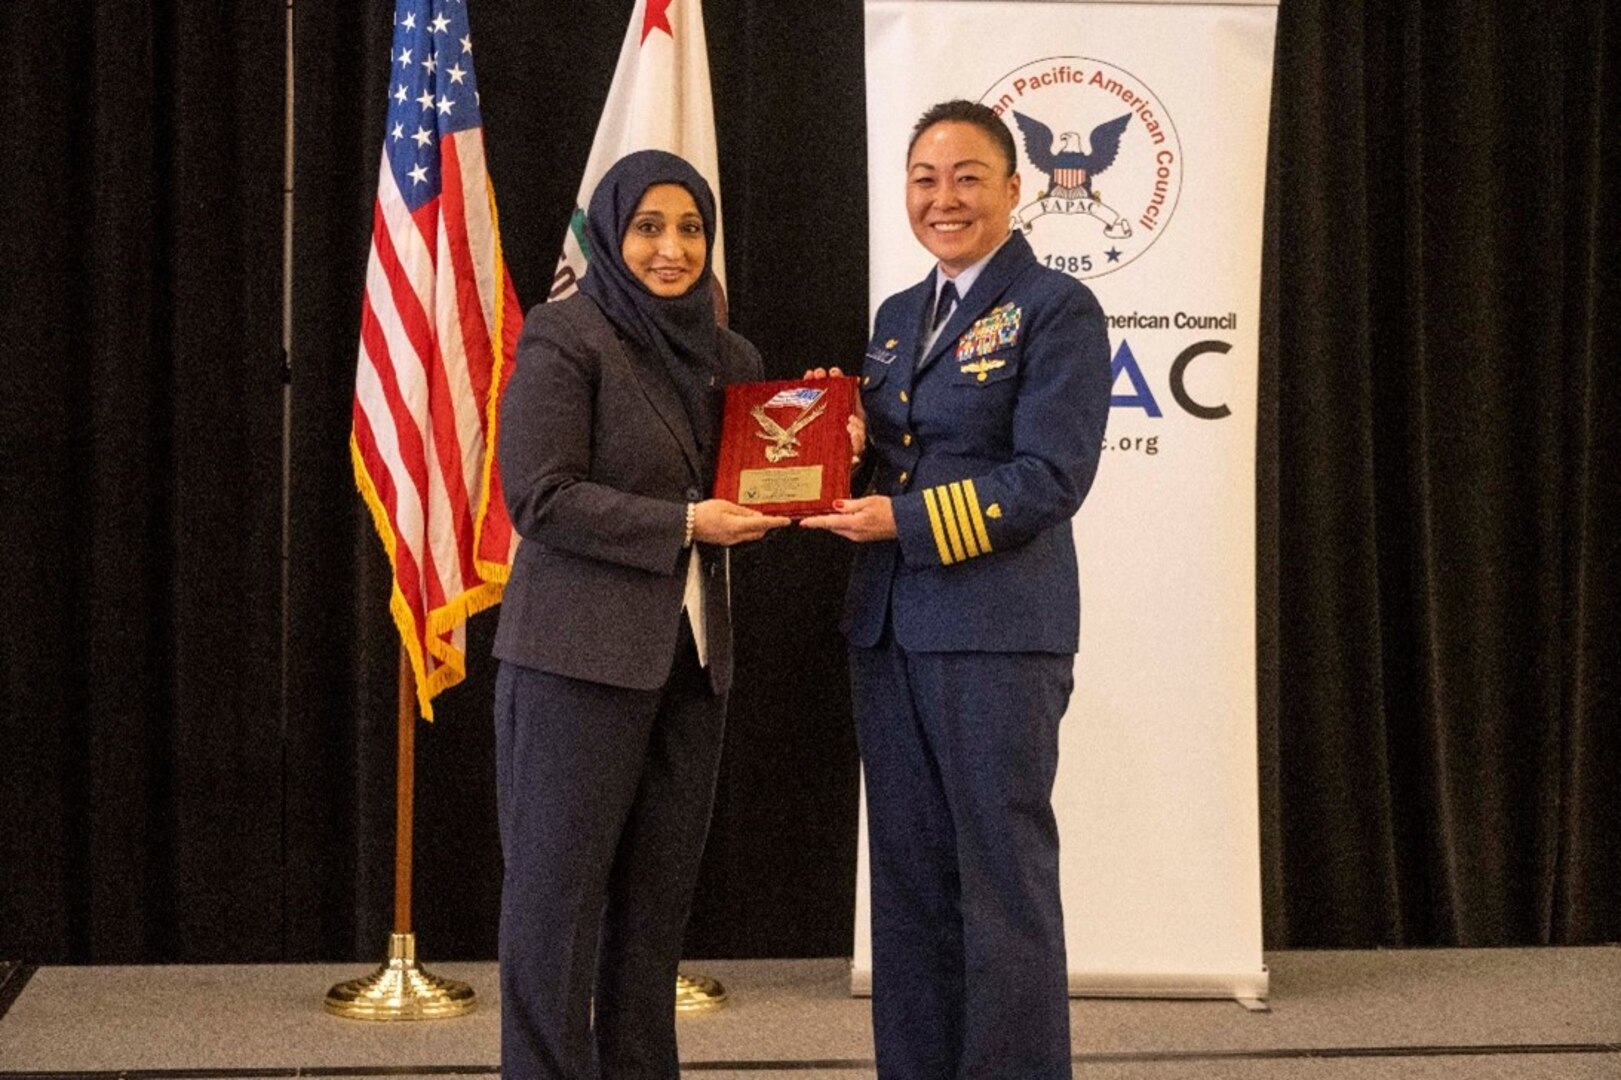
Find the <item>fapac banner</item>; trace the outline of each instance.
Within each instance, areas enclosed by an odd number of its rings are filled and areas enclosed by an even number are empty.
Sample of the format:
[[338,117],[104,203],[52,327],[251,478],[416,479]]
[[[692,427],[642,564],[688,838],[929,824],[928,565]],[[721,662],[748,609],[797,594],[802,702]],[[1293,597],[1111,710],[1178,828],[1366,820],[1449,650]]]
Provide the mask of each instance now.
[[[911,126],[928,106],[953,97],[981,101],[997,111],[1019,146],[1022,196],[1013,221],[1044,263],[1085,281],[1108,314],[1114,376],[1113,403],[1097,481],[1075,522],[1082,584],[1082,635],[1073,700],[1062,727],[1060,769],[1054,800],[1060,825],[1067,953],[1073,994],[1265,998],[1268,980],[1262,957],[1256,726],[1255,573],[1255,467],[1258,323],[1266,147],[1276,7],[1268,4],[946,2],[871,0],[865,5],[872,304],[921,280],[932,262],[911,234],[903,204],[906,150]],[[870,987],[871,957],[864,825],[853,988]]]

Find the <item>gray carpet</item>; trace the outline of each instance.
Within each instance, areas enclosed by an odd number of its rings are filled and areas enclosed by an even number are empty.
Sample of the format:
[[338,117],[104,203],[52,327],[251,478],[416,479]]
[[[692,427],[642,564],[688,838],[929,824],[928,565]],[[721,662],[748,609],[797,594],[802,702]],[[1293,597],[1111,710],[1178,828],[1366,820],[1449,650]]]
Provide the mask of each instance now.
[[[1077,1076],[1099,1080],[1283,1080],[1467,1077],[1471,1080],[1621,1077],[1621,948],[1271,953],[1271,1012],[1251,1013],[1228,1001],[1080,1000],[1072,1004]],[[329,984],[365,973],[365,965],[306,965],[41,968],[31,976],[0,1021],[0,1077],[28,1073],[115,1075],[138,1070],[152,1080],[184,1070],[188,1078],[322,1075],[492,1075],[498,1058],[498,987],[493,963],[433,963],[430,970],[470,982],[481,996],[477,1012],[454,1020],[391,1024],[346,1021],[324,1014],[319,1002]],[[848,995],[848,961],[694,961],[687,969],[720,978],[732,993],[728,1008],[679,1021],[684,1076],[706,1080],[847,1080],[874,1078],[868,1002]]]

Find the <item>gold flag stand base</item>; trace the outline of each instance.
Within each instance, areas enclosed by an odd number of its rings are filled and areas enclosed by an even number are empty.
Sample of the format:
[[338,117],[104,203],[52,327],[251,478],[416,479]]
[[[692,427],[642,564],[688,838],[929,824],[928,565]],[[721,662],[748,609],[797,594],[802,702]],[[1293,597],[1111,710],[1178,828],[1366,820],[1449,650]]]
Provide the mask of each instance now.
[[465,983],[432,975],[417,964],[415,934],[392,933],[390,937],[388,961],[370,976],[337,984],[328,991],[324,1003],[327,1011],[344,1018],[381,1021],[441,1019],[466,1014],[474,1008],[476,1001],[474,990]]
[[727,992],[721,983],[714,979],[703,975],[678,974],[676,981],[676,996],[675,1007],[678,1013],[694,1013],[712,1010],[723,1006],[727,999]]

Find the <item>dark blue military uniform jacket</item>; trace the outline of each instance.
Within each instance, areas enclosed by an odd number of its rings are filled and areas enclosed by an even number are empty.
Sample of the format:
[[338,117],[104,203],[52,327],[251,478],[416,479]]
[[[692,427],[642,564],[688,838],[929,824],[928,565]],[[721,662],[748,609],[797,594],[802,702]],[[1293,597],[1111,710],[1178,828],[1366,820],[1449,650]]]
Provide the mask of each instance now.
[[871,465],[870,493],[892,496],[898,540],[858,545],[843,627],[855,646],[875,646],[889,621],[898,644],[912,651],[1074,652],[1078,645],[1080,603],[1071,522],[1095,476],[1110,400],[1110,355],[1103,312],[1090,290],[1070,276],[1041,266],[1023,237],[1014,233],[992,257],[922,360],[918,359],[935,293],[935,274],[881,304],[861,374]]

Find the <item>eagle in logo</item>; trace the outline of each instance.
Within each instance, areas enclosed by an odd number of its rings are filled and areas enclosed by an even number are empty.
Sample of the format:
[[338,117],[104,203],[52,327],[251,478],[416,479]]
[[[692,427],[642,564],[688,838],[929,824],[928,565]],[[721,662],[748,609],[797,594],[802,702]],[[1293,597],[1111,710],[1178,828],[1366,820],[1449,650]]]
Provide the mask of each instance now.
[[[1097,125],[1088,136],[1091,152],[1083,150],[1079,132],[1064,132],[1056,141],[1051,128],[1040,121],[1014,111],[1013,115],[1024,138],[1026,153],[1033,167],[1048,176],[1048,187],[1031,207],[1051,199],[1064,200],[1075,205],[1062,208],[1044,205],[1040,212],[1087,213],[1103,222],[1105,235],[1115,239],[1131,236],[1131,226],[1115,211],[1103,203],[1092,187],[1092,179],[1108,169],[1117,157],[1121,138],[1132,117],[1129,113]],[[1026,232],[1037,214],[1020,214],[1019,226]]]

